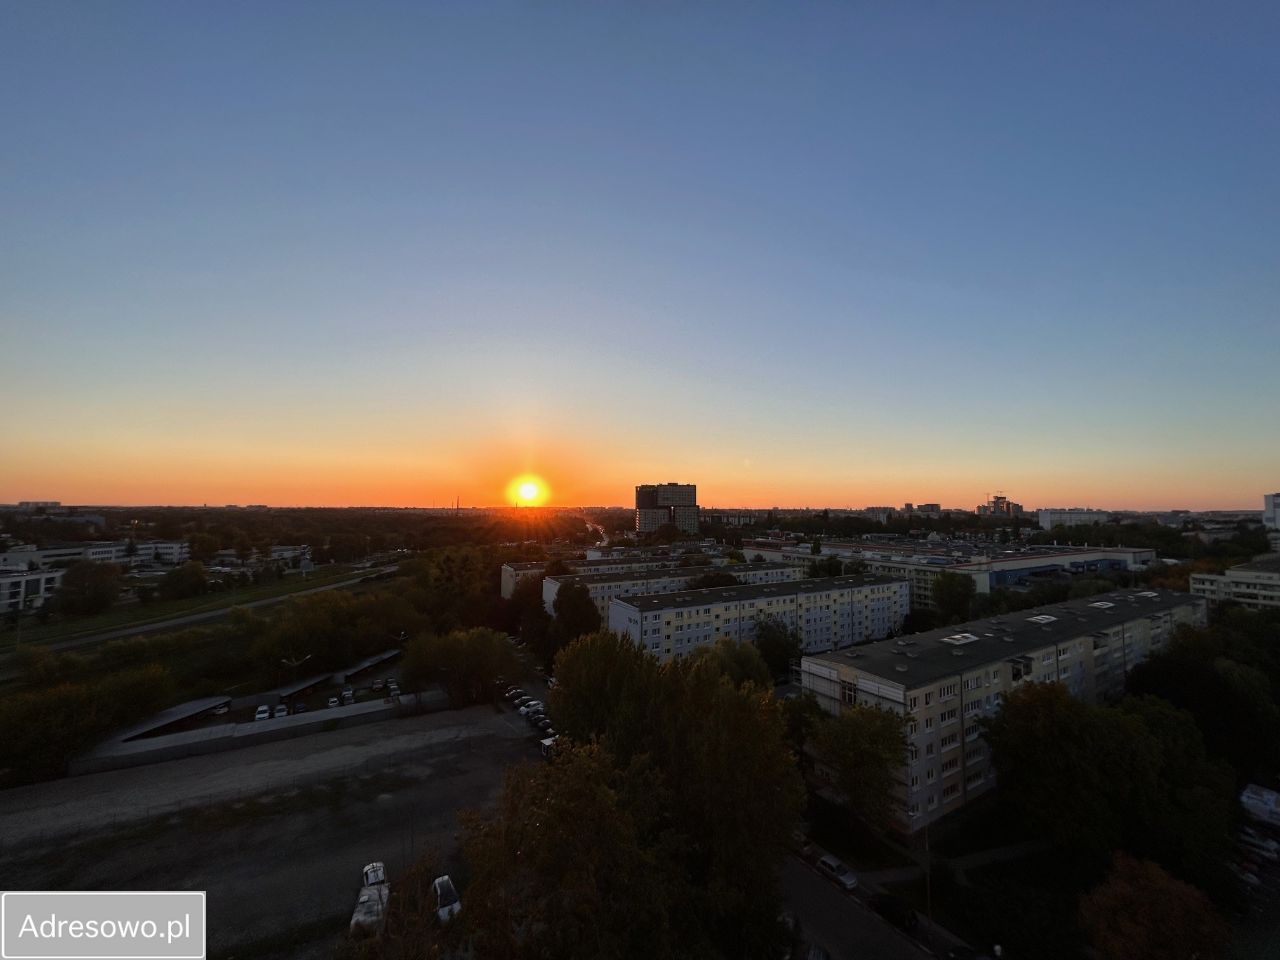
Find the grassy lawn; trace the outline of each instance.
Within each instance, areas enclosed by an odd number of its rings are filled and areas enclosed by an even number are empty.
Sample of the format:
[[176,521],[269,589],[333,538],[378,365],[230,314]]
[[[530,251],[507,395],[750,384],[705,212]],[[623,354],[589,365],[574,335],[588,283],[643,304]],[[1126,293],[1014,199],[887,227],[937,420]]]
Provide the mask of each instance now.
[[[218,611],[255,601],[279,597],[352,578],[358,573],[346,565],[315,572],[304,578],[299,574],[291,574],[281,581],[186,599],[124,604],[99,615],[52,620],[45,624],[39,624],[30,616],[22,626],[21,639],[23,643],[45,643],[73,639],[113,630],[136,626],[141,633],[149,624],[180,616]],[[18,632],[7,624],[0,628],[0,651],[12,650],[16,642]]]

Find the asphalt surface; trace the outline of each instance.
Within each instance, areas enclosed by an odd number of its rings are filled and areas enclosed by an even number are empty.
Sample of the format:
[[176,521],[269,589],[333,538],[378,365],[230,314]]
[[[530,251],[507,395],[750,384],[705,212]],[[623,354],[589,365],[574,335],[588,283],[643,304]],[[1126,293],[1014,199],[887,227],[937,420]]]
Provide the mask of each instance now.
[[793,856],[784,863],[782,874],[783,895],[789,910],[799,918],[803,935],[811,943],[821,947],[837,960],[918,960],[931,956],[905,934],[889,924],[851,893],[846,893],[804,860]]
[[[539,763],[538,742],[518,716],[488,712],[476,736],[435,740],[428,749],[377,756],[358,771],[301,785],[276,777],[281,789],[184,813],[154,817],[107,834],[83,835],[70,842],[29,845],[0,856],[0,873],[9,889],[190,889],[207,891],[210,956],[233,956],[238,948],[308,925],[319,926],[316,936],[336,942],[342,935],[359,891],[362,866],[381,859],[393,876],[427,852],[446,870],[455,871],[459,810],[484,807],[496,800],[506,767],[523,760]],[[225,777],[235,778],[244,750],[220,755]],[[200,781],[217,775],[203,767],[189,769],[192,793],[202,790]],[[129,771],[140,779],[186,760]],[[281,745],[296,752],[305,744],[315,746],[329,734]],[[374,726],[391,732],[403,720]],[[92,804],[95,791],[81,799]]]

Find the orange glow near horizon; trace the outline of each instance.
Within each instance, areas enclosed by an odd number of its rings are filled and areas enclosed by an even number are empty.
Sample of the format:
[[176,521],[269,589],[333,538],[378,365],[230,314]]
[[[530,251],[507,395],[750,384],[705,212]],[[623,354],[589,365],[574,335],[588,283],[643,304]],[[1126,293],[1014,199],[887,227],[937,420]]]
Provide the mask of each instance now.
[[550,496],[550,492],[544,479],[532,474],[523,474],[514,478],[508,485],[506,493],[507,501],[517,506],[542,506],[546,504]]

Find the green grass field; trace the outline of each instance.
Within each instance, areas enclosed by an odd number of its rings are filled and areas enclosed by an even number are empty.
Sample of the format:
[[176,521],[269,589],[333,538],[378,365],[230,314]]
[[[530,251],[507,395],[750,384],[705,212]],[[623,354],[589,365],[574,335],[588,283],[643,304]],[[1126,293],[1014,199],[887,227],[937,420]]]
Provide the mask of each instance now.
[[[226,610],[252,602],[280,597],[354,578],[360,573],[347,566],[341,566],[311,573],[305,578],[298,574],[291,574],[283,580],[268,584],[178,600],[122,604],[102,614],[82,617],[55,618],[43,625],[28,615],[21,628],[21,644],[43,644],[80,638],[118,629],[135,628],[141,633],[150,626],[175,617]],[[7,623],[0,627],[0,652],[11,652],[18,641],[18,630]]]

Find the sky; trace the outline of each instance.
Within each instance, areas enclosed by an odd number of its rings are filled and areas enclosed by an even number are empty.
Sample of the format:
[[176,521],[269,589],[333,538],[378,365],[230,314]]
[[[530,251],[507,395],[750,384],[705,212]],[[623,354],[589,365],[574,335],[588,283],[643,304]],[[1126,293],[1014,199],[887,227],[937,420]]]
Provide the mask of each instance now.
[[836,506],[933,502],[970,508],[998,490],[1028,507],[1259,508],[1262,494],[1280,489],[1280,6],[1261,4],[789,3],[73,3],[0,0],[0,503],[32,498],[96,504],[479,505],[500,503],[513,476],[544,477],[552,504],[629,504],[639,482],[695,482],[703,506]]

